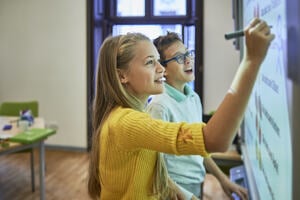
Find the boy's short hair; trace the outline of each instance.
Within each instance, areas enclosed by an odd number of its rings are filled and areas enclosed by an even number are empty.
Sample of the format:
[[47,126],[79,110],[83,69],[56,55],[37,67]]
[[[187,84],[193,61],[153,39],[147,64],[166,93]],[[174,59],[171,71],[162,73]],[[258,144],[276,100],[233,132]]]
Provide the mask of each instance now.
[[165,59],[166,58],[164,52],[166,49],[174,43],[180,41],[178,42],[182,42],[182,40],[180,36],[177,33],[173,32],[167,32],[167,34],[163,36],[160,36],[153,40],[153,43],[157,49],[160,55],[161,62],[163,62]]

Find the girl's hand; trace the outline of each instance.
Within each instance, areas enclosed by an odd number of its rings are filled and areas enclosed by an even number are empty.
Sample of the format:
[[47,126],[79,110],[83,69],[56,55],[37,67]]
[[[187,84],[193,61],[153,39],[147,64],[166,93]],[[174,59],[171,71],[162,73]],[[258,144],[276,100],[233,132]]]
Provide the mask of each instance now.
[[265,57],[269,46],[271,42],[275,37],[275,35],[271,33],[270,26],[264,21],[258,18],[254,18],[246,28],[245,31],[246,54],[245,59],[246,59],[252,62],[256,62],[259,66],[261,64]]

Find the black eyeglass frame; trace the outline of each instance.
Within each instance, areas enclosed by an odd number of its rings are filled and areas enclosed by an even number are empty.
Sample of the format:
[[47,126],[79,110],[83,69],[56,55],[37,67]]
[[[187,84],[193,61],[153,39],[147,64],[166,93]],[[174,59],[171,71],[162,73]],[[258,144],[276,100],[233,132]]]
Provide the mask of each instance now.
[[[163,61],[161,61],[161,65],[166,66],[168,62],[169,63],[171,61],[175,60],[178,64],[184,64],[186,60],[186,57],[194,58],[195,56],[194,57],[195,53],[195,50],[190,50],[185,53],[183,54],[180,54],[167,60]],[[183,62],[179,62],[180,57],[182,57],[183,55]]]

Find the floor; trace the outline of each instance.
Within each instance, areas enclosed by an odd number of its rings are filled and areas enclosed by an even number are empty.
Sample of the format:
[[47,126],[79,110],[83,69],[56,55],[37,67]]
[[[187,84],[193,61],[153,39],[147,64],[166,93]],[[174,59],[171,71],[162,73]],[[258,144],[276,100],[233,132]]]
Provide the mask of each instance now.
[[[87,192],[87,181],[88,157],[88,153],[84,152],[79,152],[51,150],[46,150],[45,154],[46,158],[46,174],[45,178],[46,192],[46,200],[88,200],[90,199]],[[40,199],[39,186],[39,156],[37,151],[35,151],[35,184],[36,182],[35,192],[31,191],[30,155],[30,153],[19,153],[2,156],[0,158],[0,200],[36,200]]]

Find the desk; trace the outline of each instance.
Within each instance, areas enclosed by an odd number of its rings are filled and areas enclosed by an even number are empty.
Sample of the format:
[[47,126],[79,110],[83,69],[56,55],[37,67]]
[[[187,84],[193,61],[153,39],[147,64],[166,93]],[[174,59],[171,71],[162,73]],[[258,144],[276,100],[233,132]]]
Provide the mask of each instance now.
[[[20,131],[17,126],[16,122],[17,117],[0,117],[0,124],[1,130],[0,135],[10,135],[12,136],[8,138],[8,142],[9,146],[7,147],[1,147],[0,145],[0,156],[25,150],[33,148],[38,148],[39,152],[39,165],[40,170],[39,170],[40,192],[40,199],[43,200],[45,199],[45,179],[44,181],[45,175],[45,151],[44,140],[50,135],[55,134],[56,131],[51,129],[44,129],[45,126],[44,121],[42,118],[35,118],[34,120],[34,124],[30,127],[29,131],[32,130],[40,130],[41,132],[40,137],[39,135],[38,139],[32,140],[26,140],[26,137],[19,137]],[[3,123],[7,124],[11,122],[16,121],[12,123],[12,130],[2,131]],[[11,142],[13,141],[19,141],[17,142]],[[22,133],[20,134],[24,134],[26,133]]]

